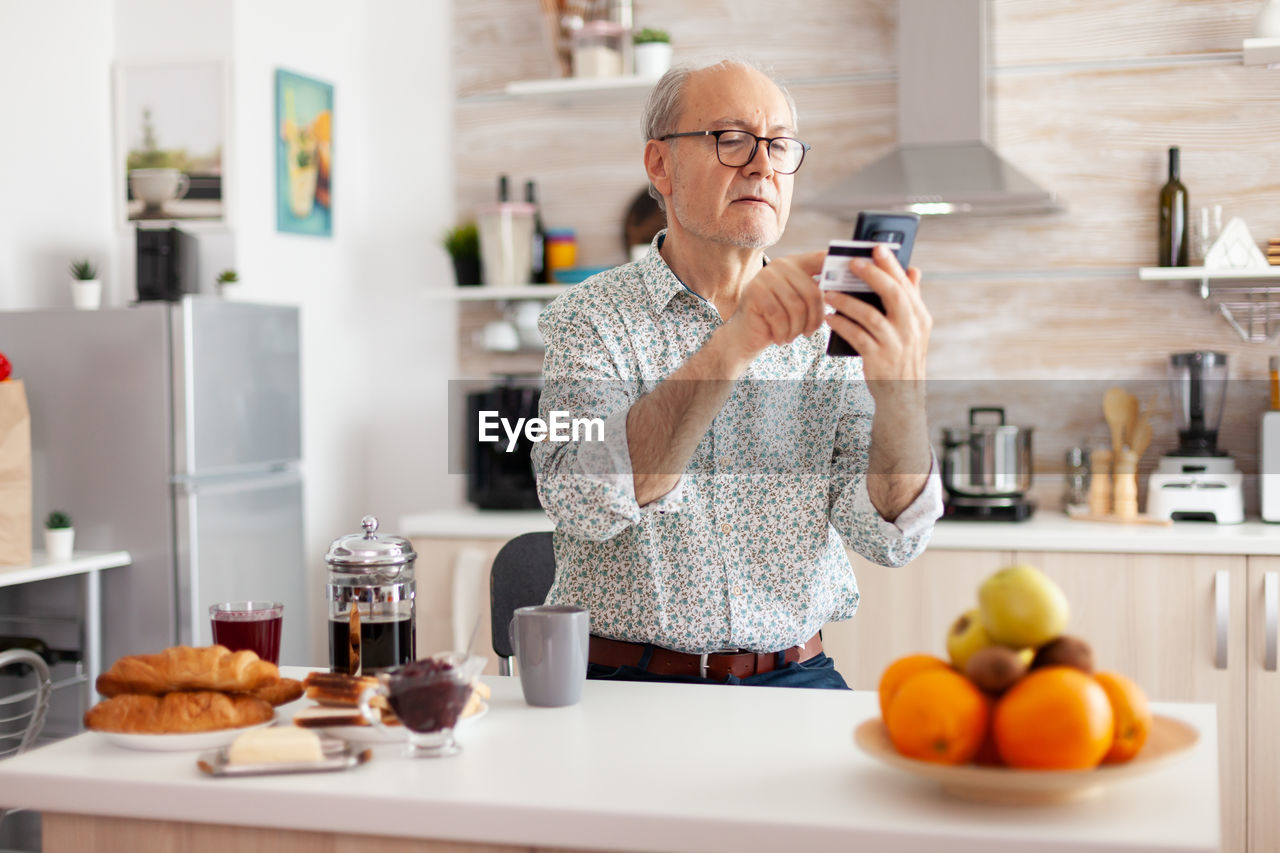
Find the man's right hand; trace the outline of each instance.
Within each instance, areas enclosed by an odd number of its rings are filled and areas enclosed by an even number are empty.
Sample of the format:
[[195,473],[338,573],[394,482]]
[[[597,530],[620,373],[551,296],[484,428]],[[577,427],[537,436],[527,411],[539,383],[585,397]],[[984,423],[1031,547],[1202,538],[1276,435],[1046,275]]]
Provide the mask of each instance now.
[[730,345],[742,356],[752,359],[771,344],[784,345],[803,334],[811,334],[821,326],[825,318],[825,304],[820,290],[813,277],[821,273],[826,251],[816,251],[773,259],[745,286],[733,314],[725,326]]

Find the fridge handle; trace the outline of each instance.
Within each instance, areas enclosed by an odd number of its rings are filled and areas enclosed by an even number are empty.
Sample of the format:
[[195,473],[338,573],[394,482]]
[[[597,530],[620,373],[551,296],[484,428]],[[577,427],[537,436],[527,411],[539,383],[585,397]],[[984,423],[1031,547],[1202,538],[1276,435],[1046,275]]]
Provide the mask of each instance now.
[[1264,656],[1264,669],[1271,672],[1277,671],[1277,623],[1280,616],[1280,573],[1274,571],[1264,572],[1265,641]]
[[1228,651],[1229,605],[1229,574],[1227,570],[1218,570],[1215,574],[1214,594],[1215,604],[1215,640],[1214,663],[1215,669],[1227,669]]

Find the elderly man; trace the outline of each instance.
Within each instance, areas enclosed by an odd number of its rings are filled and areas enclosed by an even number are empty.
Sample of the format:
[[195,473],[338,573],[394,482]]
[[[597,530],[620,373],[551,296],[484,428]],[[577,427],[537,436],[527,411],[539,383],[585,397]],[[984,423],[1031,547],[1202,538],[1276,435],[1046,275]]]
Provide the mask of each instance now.
[[[875,563],[901,566],[922,552],[941,509],[941,488],[927,432],[923,382],[931,319],[921,299],[919,270],[904,271],[887,250],[852,268],[884,300],[885,314],[850,296],[818,290],[824,251],[770,259],[763,252],[780,238],[788,218],[795,175],[809,146],[795,138],[797,121],[791,96],[761,71],[734,60],[698,69],[675,68],[658,81],[646,104],[644,166],[669,220],[645,258],[591,278],[552,303],[539,322],[546,344],[542,412],[602,419],[603,437],[535,444],[534,461],[543,506],[555,522],[556,575],[547,602],[582,605],[591,611],[590,678],[845,688],[845,682],[822,651],[820,630],[826,622],[851,618],[860,598],[844,544]],[[833,331],[855,345],[861,357],[830,357],[824,351]]]

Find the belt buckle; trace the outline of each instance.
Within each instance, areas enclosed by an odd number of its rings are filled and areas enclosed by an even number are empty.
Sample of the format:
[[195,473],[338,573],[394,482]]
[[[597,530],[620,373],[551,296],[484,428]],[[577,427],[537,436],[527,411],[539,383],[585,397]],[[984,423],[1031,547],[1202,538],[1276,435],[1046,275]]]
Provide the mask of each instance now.
[[736,649],[722,648],[709,653],[701,653],[699,656],[699,677],[704,679],[708,678],[708,657],[712,654],[738,654],[742,650]]

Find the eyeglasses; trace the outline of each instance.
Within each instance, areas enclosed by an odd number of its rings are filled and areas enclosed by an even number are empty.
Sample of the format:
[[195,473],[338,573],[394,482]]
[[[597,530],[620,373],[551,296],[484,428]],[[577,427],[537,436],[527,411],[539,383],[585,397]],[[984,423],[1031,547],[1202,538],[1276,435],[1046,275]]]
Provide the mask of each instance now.
[[752,161],[761,142],[766,143],[768,155],[772,168],[780,174],[792,174],[798,170],[810,145],[794,138],[782,136],[773,138],[758,136],[746,131],[726,129],[722,130],[708,130],[668,134],[658,138],[658,142],[681,137],[708,136],[715,137],[717,157],[722,165],[733,168],[741,168]]

